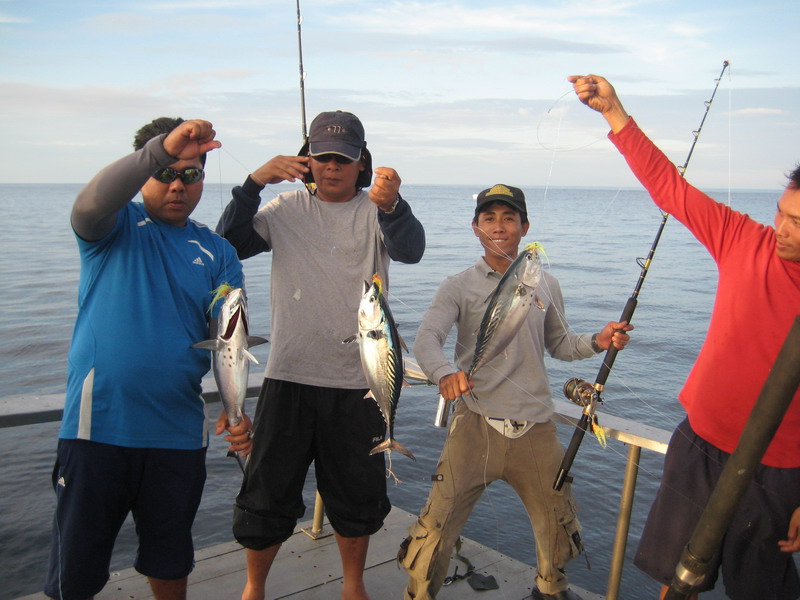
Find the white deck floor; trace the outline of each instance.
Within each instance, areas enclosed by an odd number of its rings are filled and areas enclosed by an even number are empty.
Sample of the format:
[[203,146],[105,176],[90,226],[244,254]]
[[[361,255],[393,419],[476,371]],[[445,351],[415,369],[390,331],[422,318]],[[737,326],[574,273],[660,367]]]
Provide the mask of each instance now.
[[[339,600],[341,587],[341,568],[337,546],[333,535],[315,541],[300,530],[310,526],[310,521],[300,525],[293,536],[283,545],[269,575],[267,599],[274,600],[288,598],[299,600]],[[534,568],[465,538],[461,552],[475,567],[478,573],[495,576],[499,590],[474,591],[464,579],[443,588],[438,598],[442,600],[520,600],[529,597],[534,575]],[[192,600],[239,600],[245,579],[245,558],[243,549],[235,541],[196,551],[196,569],[190,575],[188,597]],[[382,531],[371,537],[365,579],[372,600],[401,599],[407,576],[396,564],[396,552],[415,516],[395,507],[386,520]],[[153,598],[146,579],[132,569],[113,573],[109,582],[95,600],[138,600]],[[587,600],[602,600],[602,596],[592,594],[575,587],[574,591]],[[33,594],[18,600],[38,600],[45,597],[41,594]],[[460,564],[459,573],[464,571],[463,563],[455,562],[450,565]]]

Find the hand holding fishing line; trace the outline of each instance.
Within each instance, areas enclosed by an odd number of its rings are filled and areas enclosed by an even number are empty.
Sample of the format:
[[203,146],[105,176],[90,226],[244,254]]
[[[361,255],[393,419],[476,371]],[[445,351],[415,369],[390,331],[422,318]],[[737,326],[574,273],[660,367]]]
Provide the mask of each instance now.
[[369,196],[372,201],[381,210],[385,212],[392,212],[394,204],[399,198],[399,189],[401,184],[401,180],[398,174],[393,168],[385,167],[378,167],[374,169],[375,176],[373,184],[369,191]]
[[628,121],[629,117],[617,95],[614,88],[605,78],[595,75],[582,76],[574,75],[567,78],[572,84],[576,95],[582,103],[603,115],[615,133],[622,129]]
[[214,139],[216,134],[211,122],[203,120],[189,120],[181,123],[166,136],[163,141],[163,148],[172,156],[184,160],[195,158],[207,152],[221,147],[222,143]]
[[297,180],[304,181],[306,174],[310,172],[308,164],[310,160],[308,156],[291,156],[279,155],[274,157],[258,168],[251,173],[251,178],[258,183],[262,185],[273,184],[279,183],[283,181],[296,182]]

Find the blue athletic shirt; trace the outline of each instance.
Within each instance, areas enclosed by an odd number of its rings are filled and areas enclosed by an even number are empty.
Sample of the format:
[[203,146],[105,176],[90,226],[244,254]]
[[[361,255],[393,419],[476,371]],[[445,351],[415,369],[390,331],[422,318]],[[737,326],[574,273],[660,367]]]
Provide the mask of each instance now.
[[204,226],[189,219],[185,227],[171,226],[149,217],[142,203],[129,202],[119,213],[112,233],[93,243],[77,237],[81,261],[79,311],[69,354],[67,394],[60,438],[82,439],[128,447],[195,449],[208,446],[208,420],[201,394],[201,379],[210,369],[210,352],[189,347],[208,337],[208,317],[217,315],[220,303],[209,313],[213,289],[226,282],[235,287],[244,286],[241,265],[231,244]]

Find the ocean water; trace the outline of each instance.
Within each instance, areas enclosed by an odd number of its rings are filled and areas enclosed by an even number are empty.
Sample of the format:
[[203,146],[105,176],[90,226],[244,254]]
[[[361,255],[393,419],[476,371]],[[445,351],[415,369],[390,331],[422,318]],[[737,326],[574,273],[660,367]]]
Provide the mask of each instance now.
[[[69,223],[69,210],[80,185],[6,185],[0,185],[0,209],[4,223],[0,237],[6,255],[0,269],[6,292],[0,296],[0,372],[4,397],[14,397],[23,405],[26,397],[64,392],[67,351],[76,312],[78,254]],[[606,387],[600,414],[612,414],[671,430],[684,416],[676,397],[704,340],[717,278],[715,266],[701,245],[678,223],[670,219],[642,289],[632,322],[636,328],[628,348],[618,356]],[[636,259],[647,254],[662,215],[641,190],[526,187],[532,226],[524,241],[542,241],[547,251],[550,272],[560,280],[565,299],[567,320],[576,332],[595,332],[607,321],[617,319],[640,274]],[[50,479],[59,424],[51,423],[0,430],[0,451],[4,457],[0,476],[0,600],[38,591],[45,568],[54,500]],[[427,230],[427,251],[420,265],[392,265],[390,301],[401,334],[411,348],[417,328],[438,284],[448,275],[470,266],[482,252],[470,228],[475,188],[455,186],[404,186],[402,192]],[[587,435],[571,473],[591,569],[582,557],[572,562],[568,570],[571,581],[598,594],[605,591],[626,448],[612,441],[604,451]],[[416,513],[425,501],[445,432],[432,426],[438,393],[430,386],[405,388],[397,411],[396,436],[418,457],[416,463],[397,455],[392,467],[402,484],[388,483],[393,504]],[[509,487],[499,482],[488,488],[463,533],[503,553],[532,564],[535,560],[533,539],[523,507]],[[242,477],[236,462],[225,457],[225,444],[215,437],[208,453],[208,479],[194,531],[197,548],[230,540],[231,506]],[[630,560],[660,476],[662,455],[643,452],[621,598],[654,598],[658,586],[634,568]],[[245,261],[253,333],[269,335],[268,289],[270,260],[263,255]],[[732,192],[730,205],[761,222],[771,223],[779,190]],[[601,356],[579,362],[547,361],[553,395],[562,399],[562,384],[573,375],[594,382]],[[230,185],[210,184],[193,218],[213,226],[229,196]],[[118,538],[111,569],[130,567],[135,550],[135,532],[129,519]],[[313,473],[306,485],[307,518],[311,517],[314,494]],[[267,345],[253,349],[262,364],[270,349]],[[562,443],[567,444],[572,431],[561,428]],[[275,192],[268,190],[261,196],[267,201]],[[727,191],[717,198],[727,202]]]

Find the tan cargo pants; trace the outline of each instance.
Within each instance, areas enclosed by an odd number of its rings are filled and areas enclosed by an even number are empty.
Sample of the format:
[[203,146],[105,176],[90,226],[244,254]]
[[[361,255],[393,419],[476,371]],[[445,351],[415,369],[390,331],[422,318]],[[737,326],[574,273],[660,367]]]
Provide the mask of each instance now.
[[469,410],[461,403],[453,416],[428,500],[415,524],[410,527],[409,536],[402,545],[398,558],[410,576],[404,596],[406,600],[433,600],[440,589],[447,574],[452,549],[475,504],[488,484],[499,479],[510,484],[523,502],[532,525],[536,546],[538,572],[536,582],[540,591],[549,595],[566,589],[569,584],[563,569],[567,562],[582,551],[575,505],[569,484],[564,485],[560,492],[553,491],[552,486],[563,455],[563,450],[555,434],[555,424],[551,421],[536,425],[518,439],[507,438],[490,426],[483,417]]

